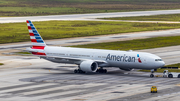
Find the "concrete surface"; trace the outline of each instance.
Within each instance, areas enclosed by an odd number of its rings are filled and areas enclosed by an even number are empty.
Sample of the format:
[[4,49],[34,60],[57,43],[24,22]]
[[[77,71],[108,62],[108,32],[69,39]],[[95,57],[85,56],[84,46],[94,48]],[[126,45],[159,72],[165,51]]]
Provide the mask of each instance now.
[[38,21],[42,21],[59,20],[87,20],[91,21],[92,20],[94,21],[95,18],[100,18],[117,17],[122,17],[139,16],[147,16],[152,15],[169,14],[176,14],[180,13],[180,10],[178,9],[176,10],[164,10],[148,11],[138,11],[126,12],[122,12],[106,13],[99,13],[83,14],[78,14],[62,15],[57,15],[41,16],[34,16],[18,17],[0,17],[0,23],[10,23],[21,22],[25,22],[27,20]]
[[[90,73],[86,74],[74,74],[72,71],[78,67],[75,65],[62,64],[58,64],[46,61],[37,57],[21,56],[0,56],[0,63],[4,63],[6,65],[0,66],[0,100],[5,101],[23,100],[30,101],[39,101],[43,100],[44,101],[48,100],[55,101],[93,101],[91,100],[100,101],[104,100],[115,101],[150,101],[154,100],[159,101],[165,101],[169,100],[178,101],[180,97],[180,83],[179,78],[164,78],[160,77],[156,78],[150,78],[149,75],[150,73],[139,72],[133,71],[127,72],[120,70],[117,68],[107,68],[108,72],[107,74]],[[146,52],[150,52],[160,56],[168,64],[179,62],[180,58],[180,46],[174,46],[172,47],[158,48],[156,49],[140,50]],[[158,93],[154,94],[150,93],[150,88],[154,85],[158,87]],[[155,75],[160,75],[159,73],[155,73]]]

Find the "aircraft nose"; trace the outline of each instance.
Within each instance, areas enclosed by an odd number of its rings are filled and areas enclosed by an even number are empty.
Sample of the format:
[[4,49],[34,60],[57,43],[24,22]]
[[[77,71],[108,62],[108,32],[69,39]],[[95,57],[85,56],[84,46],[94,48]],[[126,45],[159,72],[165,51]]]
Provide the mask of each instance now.
[[160,67],[162,67],[166,64],[164,63],[166,62],[162,61],[159,63]]

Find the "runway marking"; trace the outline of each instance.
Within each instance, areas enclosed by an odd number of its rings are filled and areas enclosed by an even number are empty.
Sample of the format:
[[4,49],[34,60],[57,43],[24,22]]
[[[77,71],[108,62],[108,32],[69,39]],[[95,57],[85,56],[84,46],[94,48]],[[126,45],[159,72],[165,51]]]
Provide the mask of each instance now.
[[[151,95],[152,98],[153,96],[152,92],[151,94],[150,91],[151,86],[145,88],[143,88],[145,89],[141,88],[134,89],[133,93],[132,93],[128,91],[125,96],[125,94],[122,94],[113,98],[114,99],[108,99],[106,100],[115,101],[119,101],[123,99],[130,100],[132,99],[129,99],[134,97],[134,98],[136,99],[133,100],[138,101],[139,101],[139,99],[138,97],[137,99],[135,96],[139,95],[139,97],[141,97],[141,95],[143,96],[143,94],[147,95]],[[166,86],[164,87],[165,86],[158,88],[158,93],[155,93],[156,95],[160,93],[160,91],[164,90],[170,87],[173,87],[171,86]],[[142,97],[143,98],[140,98],[141,99],[144,98],[145,99],[147,98]]]
[[[152,86],[147,87],[139,87],[135,89],[126,90],[126,93],[118,94],[109,94],[105,96],[106,95],[98,96],[98,98],[88,99],[91,100],[95,99],[100,100],[112,100],[110,101],[115,100],[116,101],[120,98],[122,98],[135,95],[140,94],[146,93],[150,93],[150,88]],[[158,90],[160,90],[165,89],[171,87],[169,85],[167,86],[165,86],[161,88],[158,88]]]
[[[40,100],[44,101],[43,100],[56,100],[52,98],[50,99],[49,98],[53,96],[59,96],[68,94],[79,93],[84,91],[86,90],[75,90],[73,91],[66,91],[59,93],[53,94],[55,93],[43,96],[32,97],[35,99]],[[61,98],[58,100],[62,101]]]
[[[86,84],[82,85],[69,85],[61,87],[59,84],[60,87],[52,88],[48,88],[36,91],[26,92],[28,93],[23,93],[23,95],[32,96],[32,95],[36,95],[42,93],[53,91],[58,90],[68,90],[74,88],[79,88],[90,87],[94,87],[92,86],[96,87],[94,86],[105,85],[103,84],[96,84],[98,85],[92,84],[94,85],[90,84]],[[84,87],[82,87],[82,86],[83,86]]]
[[131,89],[138,87],[142,87],[144,85],[133,85],[133,87],[124,87],[125,86],[127,86],[125,85],[123,87],[117,88],[116,86],[112,87],[109,87],[114,89],[109,90],[104,90],[97,92],[99,91],[88,93],[89,94],[85,94],[77,96],[72,96],[68,98],[60,99],[64,101],[67,100],[71,100],[76,99],[85,98],[89,100],[89,99],[93,98],[94,101],[94,99],[99,100],[95,98],[98,98],[99,95],[103,95],[108,96],[106,95],[112,92],[118,91],[123,92],[126,90]]
[[61,86],[62,87],[67,85],[53,84],[55,85],[50,85],[38,87],[36,87],[29,89],[16,90],[11,92],[6,92],[12,94],[16,94],[21,93],[21,94],[25,92],[31,92],[40,90],[50,88],[55,88]]
[[[73,96],[82,95],[88,94],[93,92],[97,92],[100,87],[105,88],[103,87],[107,87],[110,85],[100,85],[102,86],[91,87],[87,88],[83,88],[82,91],[84,89],[85,91],[77,93],[73,93],[59,96],[53,96],[45,99],[59,99],[60,98],[64,101],[62,98],[72,98]],[[75,88],[74,90],[76,90]],[[72,90],[72,89],[71,88],[71,90]]]
[[[156,97],[157,96],[149,98],[141,100],[139,101],[158,101],[159,100],[160,101],[167,100],[167,98],[171,98],[167,101],[179,101],[180,96],[180,92],[176,92],[172,93],[166,94]],[[173,100],[170,100],[171,99]]]
[[0,92],[1,93],[10,92],[18,90],[29,89],[31,89],[35,87],[40,87],[49,85],[53,85],[55,84],[43,83],[38,83],[40,84],[36,83],[31,83],[33,84],[27,84],[24,86],[25,85],[12,86],[3,88],[0,88],[1,89]]
[[[57,95],[57,96],[64,95],[64,94],[78,93],[78,92],[81,92],[85,90],[77,90],[77,91],[65,91],[65,92],[57,93],[57,94],[52,94],[50,93],[50,94],[44,96],[36,96],[36,97],[32,97],[31,99],[30,97],[24,97],[24,96],[14,96],[10,98],[4,98],[2,99],[4,101],[4,100],[7,100],[8,101],[20,100],[20,99],[26,100],[26,101],[39,101],[42,100],[43,101],[43,100],[47,100],[42,98],[45,98],[45,97],[50,97],[54,95]],[[52,98],[51,100],[53,100]],[[1,98],[0,98],[1,99]],[[43,100],[42,99],[43,99]]]

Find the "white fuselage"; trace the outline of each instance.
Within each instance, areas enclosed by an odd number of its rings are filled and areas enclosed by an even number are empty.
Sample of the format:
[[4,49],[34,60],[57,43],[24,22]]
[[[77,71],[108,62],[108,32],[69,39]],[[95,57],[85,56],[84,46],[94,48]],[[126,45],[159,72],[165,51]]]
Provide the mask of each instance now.
[[[91,60],[97,61],[102,60],[100,61],[104,61],[107,63],[99,63],[98,66],[101,67],[116,67],[125,68],[144,69],[156,69],[164,66],[165,63],[163,62],[161,58],[155,55],[148,53],[143,52],[125,51],[104,50],[98,49],[93,49],[77,48],[65,47],[61,47],[47,46],[44,48],[44,52],[48,58],[44,58],[47,59],[47,60],[59,63],[66,63],[75,64],[79,65],[82,61],[75,61],[73,60],[74,58],[78,59]],[[54,58],[55,57],[63,57],[72,58],[72,60],[67,59],[69,60],[64,59]]]

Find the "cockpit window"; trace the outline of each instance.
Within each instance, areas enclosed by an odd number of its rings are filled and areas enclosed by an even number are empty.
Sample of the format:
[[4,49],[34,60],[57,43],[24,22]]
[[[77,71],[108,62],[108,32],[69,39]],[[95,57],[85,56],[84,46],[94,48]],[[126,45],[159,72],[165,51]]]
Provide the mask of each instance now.
[[155,59],[155,61],[162,61],[162,59]]

